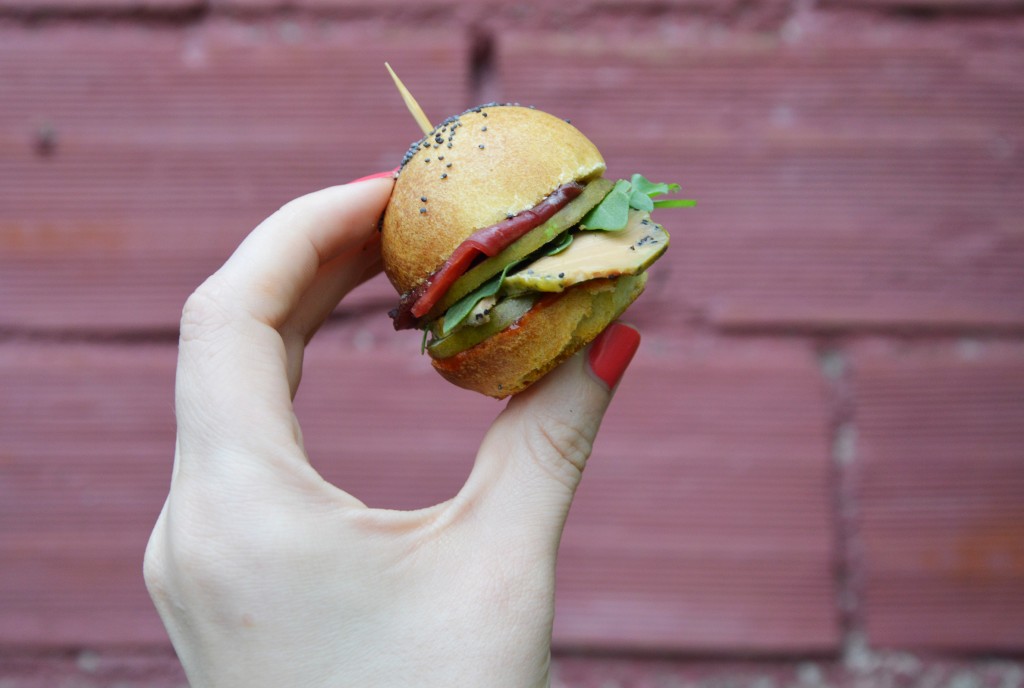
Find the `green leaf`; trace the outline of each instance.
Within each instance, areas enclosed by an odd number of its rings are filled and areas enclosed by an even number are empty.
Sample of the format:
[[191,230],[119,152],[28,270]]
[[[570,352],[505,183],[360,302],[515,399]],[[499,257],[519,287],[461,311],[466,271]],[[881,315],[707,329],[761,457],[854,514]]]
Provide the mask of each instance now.
[[423,331],[423,335],[421,343],[421,350],[420,352],[422,356],[426,352],[427,346],[427,341],[429,332],[429,328],[424,327]]
[[631,192],[629,204],[631,208],[641,211],[650,211],[654,209],[654,204],[650,197],[644,193],[634,188]]
[[452,305],[445,314],[441,331],[441,336],[446,336],[461,323],[482,299],[495,295],[499,290],[506,275],[512,265],[508,264],[501,273],[474,290]]
[[652,205],[656,208],[690,207],[695,207],[697,203],[696,200],[686,199],[666,199],[668,200],[654,201]]
[[554,244],[550,249],[545,252],[545,255],[550,256],[560,253],[566,249],[573,242],[573,235],[568,232],[564,232],[560,238],[556,238],[555,242],[551,242]]
[[658,183],[654,183],[648,180],[642,174],[633,174],[631,180],[631,185],[634,191],[644,194],[650,198],[655,196],[678,192],[680,188],[679,184]]
[[618,180],[613,188],[601,202],[587,213],[579,224],[583,229],[592,230],[617,231],[625,228],[628,218],[628,213],[630,205],[630,183],[624,180]]

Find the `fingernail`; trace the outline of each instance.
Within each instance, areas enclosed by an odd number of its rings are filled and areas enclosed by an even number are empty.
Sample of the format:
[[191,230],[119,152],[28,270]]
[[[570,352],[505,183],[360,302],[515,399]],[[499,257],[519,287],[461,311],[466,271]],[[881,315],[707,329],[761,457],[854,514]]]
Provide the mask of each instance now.
[[392,177],[401,169],[397,167],[392,170],[377,173],[366,176],[353,180],[348,183],[355,183],[373,179]]
[[589,352],[589,364],[593,373],[611,389],[618,383],[630,363],[640,344],[640,334],[636,329],[615,321],[592,342]]

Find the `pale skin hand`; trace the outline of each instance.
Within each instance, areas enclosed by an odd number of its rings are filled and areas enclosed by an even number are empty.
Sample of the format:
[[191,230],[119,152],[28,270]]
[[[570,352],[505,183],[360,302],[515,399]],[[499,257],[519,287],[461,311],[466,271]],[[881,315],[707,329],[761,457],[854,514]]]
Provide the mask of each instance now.
[[171,489],[144,556],[146,583],[193,686],[306,686],[510,686],[548,686],[555,557],[568,508],[611,393],[578,355],[508,405],[487,433],[465,486],[449,501],[423,510],[402,512],[373,509],[322,479],[308,461],[291,401],[299,384],[304,346],[344,294],[379,269],[376,224],[392,188],[390,179],[372,179],[318,192],[291,202],[255,229],[221,270],[200,286],[183,311],[176,393],[178,433]]

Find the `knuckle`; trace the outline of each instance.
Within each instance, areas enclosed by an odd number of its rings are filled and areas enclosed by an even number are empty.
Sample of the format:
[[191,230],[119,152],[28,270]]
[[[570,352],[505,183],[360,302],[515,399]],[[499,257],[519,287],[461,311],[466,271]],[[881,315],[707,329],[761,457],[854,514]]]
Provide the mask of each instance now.
[[172,487],[170,516],[160,538],[154,536],[144,558],[144,574],[157,590],[166,589],[168,581],[179,588],[183,585],[214,591],[227,591],[272,561],[301,562],[307,554],[308,541],[293,534],[301,531],[301,524],[289,510],[280,506],[264,491],[239,485],[228,487],[194,483],[190,480],[181,480]]
[[271,216],[274,220],[280,220],[286,223],[294,220],[297,215],[300,215],[303,209],[308,203],[308,199],[305,195],[289,200],[282,204]]
[[183,527],[176,527],[158,553],[148,549],[143,561],[143,576],[148,591],[152,599],[159,604],[171,601],[180,593],[205,591],[216,597],[227,594],[240,578],[241,568],[235,565],[237,550],[245,544],[237,538],[228,538],[214,529],[202,529],[192,524]]
[[589,434],[575,424],[550,417],[546,417],[533,424],[533,429],[526,437],[531,456],[543,469],[561,482],[572,488],[578,483],[592,450],[592,440]]
[[147,548],[146,552],[143,559],[143,578],[147,589],[152,597],[156,598],[165,596],[164,592],[166,589],[166,570],[160,558],[153,552],[151,548]]
[[196,289],[187,299],[182,309],[179,333],[182,342],[188,342],[206,339],[223,328],[229,321],[225,288],[216,277],[211,277]]
[[159,607],[164,605],[170,600],[170,575],[164,551],[165,547],[164,532],[159,522],[150,537],[146,547],[143,559],[143,580],[146,588],[151,598]]

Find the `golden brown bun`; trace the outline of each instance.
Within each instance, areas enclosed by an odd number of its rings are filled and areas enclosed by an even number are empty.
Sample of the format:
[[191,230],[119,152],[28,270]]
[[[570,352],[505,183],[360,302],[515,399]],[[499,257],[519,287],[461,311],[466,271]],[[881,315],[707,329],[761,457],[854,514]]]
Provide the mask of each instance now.
[[499,398],[520,392],[589,343],[627,308],[643,291],[648,276],[646,272],[637,275],[587,281],[561,293],[544,298],[515,324],[473,347],[448,358],[432,361],[434,368],[449,381],[461,387]]
[[381,247],[386,275],[401,295],[418,285],[443,264],[462,241],[476,231],[536,205],[561,185],[573,181],[589,181],[605,171],[605,162],[596,147],[571,124],[541,111],[519,106],[487,106],[464,113],[439,126],[406,161],[399,174],[383,220]]

